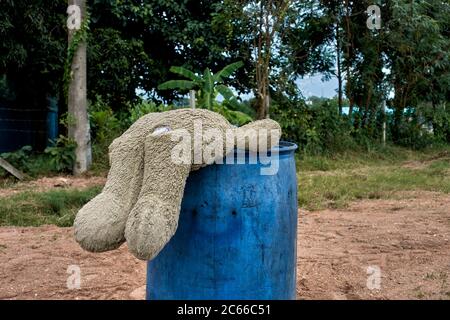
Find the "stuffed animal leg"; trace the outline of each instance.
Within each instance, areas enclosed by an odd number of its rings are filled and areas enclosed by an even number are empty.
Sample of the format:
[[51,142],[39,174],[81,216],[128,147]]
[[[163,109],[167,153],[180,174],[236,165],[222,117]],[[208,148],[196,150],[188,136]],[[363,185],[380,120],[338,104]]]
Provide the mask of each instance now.
[[137,200],[142,183],[144,160],[144,150],[143,139],[151,130],[149,123],[155,122],[155,114],[149,114],[145,118],[141,118],[134,124],[120,137],[116,139],[109,147],[110,167],[106,184],[102,192],[84,206],[77,214],[74,223],[75,239],[83,249],[94,252],[101,252],[116,249],[125,241],[124,233],[126,221],[130,212]]
[[171,154],[178,141],[172,141],[173,132],[158,134],[151,134],[145,140],[144,177],[142,188],[137,202],[131,212],[126,225],[125,235],[130,252],[139,259],[149,260],[156,256],[174,234],[177,228],[180,208],[186,180],[191,169],[191,162],[174,163],[171,159]]

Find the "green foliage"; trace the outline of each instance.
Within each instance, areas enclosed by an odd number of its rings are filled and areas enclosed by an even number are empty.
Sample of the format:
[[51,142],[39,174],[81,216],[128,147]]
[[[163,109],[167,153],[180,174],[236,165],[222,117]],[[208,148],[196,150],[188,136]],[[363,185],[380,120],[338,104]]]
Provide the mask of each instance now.
[[[302,151],[313,155],[340,153],[347,150],[370,150],[376,148],[381,144],[383,123],[383,119],[386,118],[387,132],[387,141],[393,141],[393,129],[395,125],[395,114],[389,112],[384,116],[381,110],[377,110],[372,117],[365,117],[366,113],[363,108],[355,108],[351,117],[347,114],[339,115],[337,102],[336,98],[330,99],[311,97],[306,104],[302,99],[293,100],[282,95],[274,95],[271,116],[280,123],[283,131],[283,139],[296,142]],[[450,143],[450,112],[444,104],[435,106],[427,105],[422,105],[417,108],[407,108],[402,115],[403,120],[398,127],[396,135],[396,144],[418,150],[433,146],[437,146]]]
[[121,134],[124,126],[115,115],[110,106],[106,104],[101,96],[97,96],[95,102],[90,105],[88,110],[91,132],[91,138],[95,144],[100,145],[110,144],[114,138]]
[[45,153],[50,157],[50,163],[55,170],[59,172],[68,172],[72,170],[74,164],[75,158],[75,154],[76,144],[73,140],[66,137],[61,135],[54,141],[54,145],[45,149]]
[[[87,53],[88,63],[88,97],[95,102],[97,95],[101,95],[104,102],[108,104],[113,111],[123,111],[127,103],[134,102],[138,99],[136,95],[136,88],[145,85],[138,75],[142,75],[145,70],[154,70],[155,67],[149,57],[144,46],[144,41],[136,37],[128,38],[120,31],[110,27],[103,26],[88,33],[88,49]],[[96,25],[92,21],[91,26]]]
[[30,146],[25,146],[20,149],[14,152],[2,153],[0,156],[11,164],[15,167],[23,171],[28,172],[30,168],[29,157],[31,156],[32,152],[32,147]]
[[143,116],[152,112],[159,112],[171,110],[175,107],[170,105],[157,104],[152,101],[142,99],[136,102],[130,102],[126,103],[127,113],[114,112],[110,106],[105,101],[103,97],[97,95],[96,100],[89,106],[89,116],[91,129],[92,147],[93,160],[92,171],[102,173],[108,170],[109,166],[108,148],[110,144],[136,121]]
[[171,110],[175,108],[172,106],[166,106],[162,104],[157,104],[152,101],[142,100],[134,104],[130,105],[128,109],[130,114],[128,119],[130,124],[134,123],[136,121],[143,116],[149,113],[156,112],[161,112]]
[[75,124],[76,120],[73,114],[69,114],[68,111],[61,116],[59,121],[60,125],[64,127],[64,128],[68,128],[70,126]]
[[[196,89],[196,96],[199,107],[215,111],[221,114],[233,124],[239,126],[247,123],[253,120],[252,116],[253,112],[240,103],[230,88],[223,84],[233,73],[243,66],[243,63],[239,61],[226,66],[221,70],[213,74],[209,68],[204,69],[203,75],[197,75],[192,71],[182,67],[171,67],[170,71],[189,79],[190,80],[170,80],[163,83],[158,86],[158,90],[172,90],[176,89],[182,91]],[[225,99],[222,103],[218,103],[216,100],[218,93]]]
[[101,187],[92,187],[84,190],[68,189],[70,190],[56,190],[45,192],[25,192],[10,196],[0,198],[0,226],[38,226],[46,224],[53,224],[62,227],[67,227],[72,226],[75,215],[78,210],[101,191]]
[[282,139],[296,142],[302,151],[312,154],[323,154],[336,152],[340,152],[349,148],[356,148],[357,142],[351,137],[353,129],[346,118],[339,115],[336,100],[332,99],[312,99],[311,104],[307,104],[301,99],[292,100],[282,95],[278,95],[273,98],[272,117],[280,123],[283,134]]
[[335,57],[333,51],[335,33],[335,25],[338,14],[336,6],[341,7],[343,2],[338,4],[334,1],[327,1],[305,0],[292,3],[293,4],[288,12],[288,20],[290,23],[283,27],[282,44],[282,49],[280,53],[285,55],[287,61],[283,61],[283,57],[278,57],[278,64],[284,64],[283,69],[288,70],[297,75],[302,76],[317,73],[321,73],[328,77],[334,73]]
[[126,129],[127,125],[126,121],[118,119],[118,113],[114,113],[112,109],[104,100],[101,96],[97,95],[94,101],[89,106],[88,111],[91,131],[92,151],[93,162],[92,166],[92,170],[96,172],[102,172],[108,170],[109,164],[108,151],[108,147],[116,137],[117,137]]
[[[225,67],[221,70],[213,74],[209,68],[204,69],[203,75],[197,75],[192,71],[182,67],[171,67],[170,71],[189,79],[190,80],[170,80],[158,86],[159,90],[172,90],[176,89],[182,91],[196,89],[196,96],[199,107],[215,111],[221,114],[233,124],[239,126],[252,121],[252,112],[248,112],[248,108],[239,102],[230,88],[223,84],[233,73],[243,66],[243,62],[235,62]],[[219,93],[224,99],[223,103],[218,103],[216,99]]]
[[252,121],[253,119],[250,115],[242,111],[237,110],[233,110],[226,106],[226,102],[221,104],[215,103],[212,110],[222,115],[232,124],[236,126],[241,126],[246,124]]
[[[31,146],[25,146],[18,150],[11,152],[1,154],[0,156],[12,164],[12,165],[28,175],[32,177],[36,177],[40,175],[49,175],[60,172],[66,172],[71,170],[74,162],[74,156],[75,144],[63,136],[60,136],[56,141],[54,147],[47,147],[44,153],[38,153],[33,151]],[[0,176],[7,176],[7,174],[1,169]]]
[[243,62],[236,62],[226,66],[221,70],[213,74],[209,68],[205,69],[202,76],[197,75],[193,72],[182,67],[171,67],[170,72],[177,74],[189,79],[190,80],[170,80],[159,85],[158,90],[172,90],[176,89],[182,91],[190,90],[192,89],[196,90],[196,96],[199,107],[211,110],[214,108],[214,104],[218,93],[220,93],[226,101],[231,101],[236,98],[231,90],[223,84],[233,73],[243,66]]
[[427,103],[437,105],[448,102],[450,82],[449,70],[450,66],[450,40],[448,28],[448,22],[450,18],[450,3],[435,0],[429,1],[414,1],[396,0],[389,3],[389,8],[392,15],[386,26],[389,31],[386,41],[388,62],[388,66],[392,70],[388,79],[395,91],[395,95],[391,102],[391,106],[394,110],[394,118],[392,135],[395,142],[403,144],[406,132],[404,126],[409,126],[409,120],[404,115],[404,111],[409,108],[420,108],[420,104]]
[[279,122],[282,130],[282,139],[294,142],[300,145],[300,146],[306,144],[306,131],[308,127],[310,119],[305,103],[301,100],[292,101],[280,95],[276,100],[274,98],[272,101],[271,115],[273,119]]
[[189,90],[194,88],[194,83],[193,81],[185,80],[170,80],[158,86],[159,91],[160,90],[168,90],[177,89],[183,91]]
[[450,143],[450,110],[445,103],[438,105],[431,106],[425,105],[419,106],[418,110],[423,109],[422,113],[427,121],[431,124],[433,131],[433,135],[436,140],[445,143]]
[[5,74],[2,76],[0,76],[0,100],[7,101],[13,101],[16,99],[15,95],[8,82],[8,80]]
[[[170,104],[179,97],[171,91],[156,89],[159,84],[170,79],[169,69],[171,65],[182,65],[197,72],[203,71],[207,66],[222,68],[231,62],[245,58],[246,66],[249,59],[242,54],[240,48],[241,43],[237,37],[227,39],[225,30],[213,28],[213,18],[221,9],[221,0],[202,2],[195,0],[178,1],[172,0],[121,1],[95,0],[90,3],[91,25],[88,53],[90,60],[88,81],[91,85],[89,99],[100,93],[114,110],[127,106],[126,102],[135,102],[139,99],[135,88],[143,89],[152,100],[162,98]],[[244,72],[240,75],[248,76]]]
[[[176,98],[171,91],[156,91],[158,84],[169,79],[169,65],[184,65],[197,71],[212,65],[221,68],[233,61],[244,58],[248,67],[249,59],[241,54],[241,42],[236,36],[227,39],[225,30],[213,27],[213,17],[221,8],[221,0],[202,2],[196,0],[176,1],[172,0],[120,1],[96,0],[88,2],[89,20],[89,31],[87,35],[88,75],[88,98],[93,100],[97,94],[101,95],[114,111],[124,108],[127,102],[133,102],[138,99],[137,88],[144,90],[153,98],[161,97],[170,102]],[[14,89],[16,96],[26,102],[31,100],[36,101],[36,106],[42,106],[48,93],[54,96],[60,95],[60,101],[64,100],[63,78],[68,78],[66,63],[72,60],[70,56],[76,41],[67,49],[66,9],[68,3],[64,0],[22,0],[20,1],[3,1],[0,17],[0,76],[6,74]],[[243,71],[241,75],[248,75]]]
[[[171,104],[190,88],[196,90],[199,107],[217,111],[238,126],[255,118],[254,104],[242,103],[227,86],[231,84],[240,93],[256,92],[256,69],[265,63],[257,60],[260,9],[277,9],[283,1],[264,3],[253,1],[216,0],[204,2],[193,0],[180,1],[170,0],[120,1],[96,0],[89,2],[89,15],[67,49],[66,10],[68,1],[56,0],[3,1],[0,21],[0,98],[20,106],[44,108],[46,96],[59,97],[61,114],[66,111],[63,99],[71,62],[77,45],[80,41],[88,41],[88,98],[98,104],[90,113],[95,159],[106,159],[106,145],[143,114],[171,109],[156,103],[161,99]],[[262,56],[269,59],[270,70],[269,89],[272,101],[269,112],[283,127],[284,139],[296,141],[305,153],[326,154],[348,149],[373,149],[380,141],[383,118],[380,102],[395,93],[388,102],[387,127],[388,141],[417,149],[450,141],[450,119],[448,109],[450,81],[450,34],[448,28],[450,13],[448,1],[433,0],[427,1],[394,0],[390,1],[368,1],[307,0],[292,1],[280,18],[272,50],[265,50]],[[315,101],[310,105],[302,101],[296,79],[318,71],[326,78],[340,76],[343,82],[346,99]],[[369,30],[366,25],[366,8],[373,3],[379,5],[382,12],[382,30]],[[29,157],[47,169],[51,165],[31,151]],[[335,110],[342,106],[351,108],[351,112],[339,115]],[[36,166],[25,160],[24,171],[33,171]],[[140,101],[137,91],[143,91],[148,101]],[[216,99],[219,94],[225,98],[220,104]],[[222,71],[213,74],[209,68]],[[65,126],[74,120],[66,118]],[[173,74],[180,76],[180,80],[174,79]],[[97,103],[97,94],[103,99]]]
[[[56,170],[52,164],[49,160],[46,154],[37,153],[33,151],[31,146],[25,146],[20,149],[15,151],[1,154],[1,157],[5,159],[15,167],[31,177],[35,177],[39,175],[46,174],[48,175],[54,173]],[[0,177],[7,177],[10,175],[0,167]]]
[[25,103],[29,106],[34,103],[38,107],[45,104],[46,93],[55,96],[62,88],[61,83],[67,39],[67,33],[65,29],[67,1],[63,0],[22,0],[20,1],[2,1],[0,15],[0,65],[0,76],[6,75],[8,81],[14,90],[13,94],[17,100]]

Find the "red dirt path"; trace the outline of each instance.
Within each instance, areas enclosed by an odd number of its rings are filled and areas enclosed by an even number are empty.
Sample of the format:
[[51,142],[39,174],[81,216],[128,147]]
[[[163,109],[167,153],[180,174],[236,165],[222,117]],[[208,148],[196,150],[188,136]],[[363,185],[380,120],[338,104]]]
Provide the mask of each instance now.
[[[299,211],[298,267],[298,280],[297,291],[299,299],[450,299],[450,195],[422,192],[402,195],[403,200],[367,200],[354,203],[344,210],[326,210],[317,212]],[[99,254],[93,254],[83,251],[73,240],[71,228],[59,228],[52,225],[34,228],[22,228],[6,227],[0,228],[0,299],[140,299],[144,297],[145,263],[136,259],[129,254],[125,245],[116,251]],[[67,268],[71,265],[79,265],[81,272],[81,288],[77,290],[67,290]],[[367,269],[370,265],[381,269],[381,288],[372,290],[367,289]]]

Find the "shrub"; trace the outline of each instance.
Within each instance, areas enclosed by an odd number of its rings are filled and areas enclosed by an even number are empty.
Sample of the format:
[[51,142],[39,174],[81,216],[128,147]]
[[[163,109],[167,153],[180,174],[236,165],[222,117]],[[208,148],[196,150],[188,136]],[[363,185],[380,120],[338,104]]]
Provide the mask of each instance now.
[[71,171],[73,167],[75,159],[75,155],[76,143],[75,141],[60,134],[59,138],[54,141],[54,145],[46,148],[44,152],[48,155],[50,159],[50,163],[52,167],[55,171],[60,172]]
[[169,105],[169,106],[162,104],[157,105],[155,102],[142,99],[140,102],[134,104],[130,104],[128,105],[129,113],[128,124],[130,125],[137,121],[140,118],[145,115],[149,113],[166,111],[174,109],[174,107]]
[[95,171],[103,171],[107,170],[109,166],[108,153],[108,147],[116,137],[121,135],[128,125],[127,120],[119,119],[118,117],[119,113],[114,113],[111,107],[105,103],[101,96],[97,96],[94,102],[89,105],[89,116],[91,132],[92,150],[93,163],[91,168]]
[[22,148],[16,151],[6,153],[2,153],[0,156],[7,161],[12,165],[17,168],[25,172],[29,171],[30,165],[29,159],[32,153],[32,147],[30,146],[23,146]]
[[[49,175],[57,172],[70,170],[73,166],[75,143],[70,147],[64,144],[69,143],[62,140],[68,139],[61,136],[57,141],[55,146],[47,148],[44,153],[37,153],[33,151],[31,146],[25,146],[18,150],[11,152],[1,154],[1,156],[15,167],[31,177],[37,176],[41,174]],[[10,175],[0,168],[0,176],[3,177]]]
[[270,116],[280,124],[282,131],[282,139],[294,142],[299,145],[299,148],[307,144],[307,130],[308,129],[311,115],[308,112],[304,101],[300,99],[290,99],[282,95],[274,95],[270,111]]
[[224,101],[221,103],[214,103],[213,110],[218,113],[225,117],[232,125],[239,126],[245,125],[253,120],[252,116],[246,112],[247,110],[243,107],[236,100],[233,104],[228,101]]

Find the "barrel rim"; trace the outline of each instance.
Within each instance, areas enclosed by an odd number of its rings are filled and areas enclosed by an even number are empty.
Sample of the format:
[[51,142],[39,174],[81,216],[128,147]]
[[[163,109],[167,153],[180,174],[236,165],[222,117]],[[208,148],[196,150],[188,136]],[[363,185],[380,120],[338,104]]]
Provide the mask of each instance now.
[[278,149],[278,152],[283,152],[294,151],[298,149],[298,147],[295,143],[287,141],[280,141],[278,146],[273,147],[271,150]]
[[[295,152],[298,148],[297,144],[287,141],[280,141],[278,145],[273,147],[268,151],[271,152],[275,152],[283,154],[291,152]],[[249,153],[249,151],[236,148],[234,150],[235,153],[244,151],[245,153]]]

